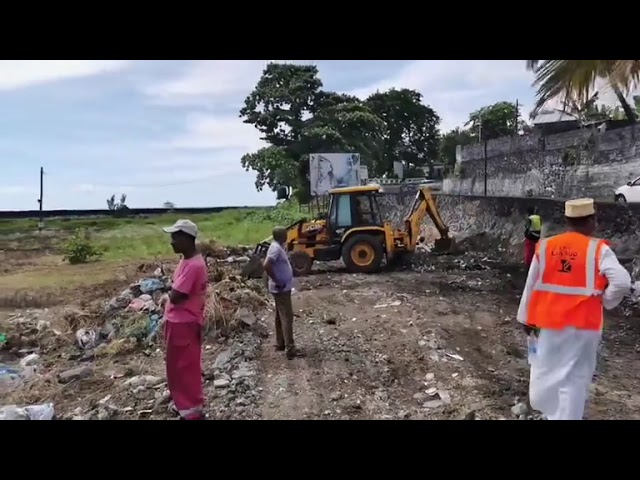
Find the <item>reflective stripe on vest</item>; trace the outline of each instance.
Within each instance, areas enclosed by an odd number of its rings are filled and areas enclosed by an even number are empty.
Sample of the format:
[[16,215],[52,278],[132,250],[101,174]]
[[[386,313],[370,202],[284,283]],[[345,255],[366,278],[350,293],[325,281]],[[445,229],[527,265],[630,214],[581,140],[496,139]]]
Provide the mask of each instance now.
[[540,271],[538,280],[534,286],[533,290],[555,293],[564,295],[589,296],[601,295],[604,291],[596,289],[596,257],[598,246],[601,240],[592,238],[589,241],[585,265],[586,271],[586,285],[583,287],[574,287],[562,286],[543,282],[543,276],[545,272],[547,239],[540,241],[539,260]]
[[541,217],[538,215],[532,215],[528,217],[531,223],[530,230],[534,232],[538,232],[541,230],[541,226],[542,222]]

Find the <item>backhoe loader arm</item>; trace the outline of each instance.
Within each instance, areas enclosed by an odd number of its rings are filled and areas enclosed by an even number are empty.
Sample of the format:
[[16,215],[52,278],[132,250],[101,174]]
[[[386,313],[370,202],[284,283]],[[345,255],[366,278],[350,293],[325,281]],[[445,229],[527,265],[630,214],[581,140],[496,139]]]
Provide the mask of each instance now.
[[405,219],[405,223],[406,229],[409,235],[409,249],[413,251],[420,235],[420,228],[424,219],[427,214],[429,215],[441,236],[441,239],[449,239],[448,234],[449,230],[442,219],[431,191],[428,187],[421,187],[417,193],[409,213]]

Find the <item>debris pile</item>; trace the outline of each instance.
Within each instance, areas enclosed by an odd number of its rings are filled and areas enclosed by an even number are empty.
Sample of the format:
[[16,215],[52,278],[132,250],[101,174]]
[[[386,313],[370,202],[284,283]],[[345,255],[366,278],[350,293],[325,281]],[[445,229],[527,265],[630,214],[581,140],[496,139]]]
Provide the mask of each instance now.
[[212,410],[211,415],[215,418],[224,419],[235,418],[254,419],[260,417],[260,410],[258,406],[259,397],[262,390],[257,384],[258,380],[258,357],[261,339],[250,331],[246,330],[237,333],[229,344],[215,356],[215,360],[204,364],[205,386]]
[[[165,301],[171,286],[171,276],[161,265],[154,273],[131,284],[119,294],[107,301],[85,301],[82,308],[69,307],[57,312],[47,310],[27,311],[10,318],[0,338],[0,392],[5,398],[0,407],[0,419],[52,419],[54,404],[57,419],[163,418],[176,416],[165,381],[161,336]],[[206,330],[209,339],[225,345],[227,337],[233,336],[225,356],[207,366],[208,352],[216,352],[210,344],[206,346],[203,359],[206,386],[217,416],[224,416],[227,410],[235,416],[255,418],[256,389],[257,357],[261,336],[266,335],[266,327],[258,321],[263,309],[269,305],[260,282],[246,281],[230,273],[233,263],[242,263],[241,251],[220,250],[217,254],[222,260],[210,256],[207,260],[210,277],[215,275],[219,281],[209,285],[206,307]],[[139,273],[156,267],[152,264],[139,267]]]

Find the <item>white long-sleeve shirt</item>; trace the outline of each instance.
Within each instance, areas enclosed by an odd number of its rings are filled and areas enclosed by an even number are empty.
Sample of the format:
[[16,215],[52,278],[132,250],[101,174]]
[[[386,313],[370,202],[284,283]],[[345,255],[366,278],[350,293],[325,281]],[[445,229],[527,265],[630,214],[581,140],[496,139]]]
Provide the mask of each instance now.
[[[599,266],[600,272],[608,279],[608,285],[603,293],[602,302],[605,309],[610,310],[618,306],[626,294],[630,293],[631,283],[631,279],[629,274],[625,268],[620,264],[615,254],[607,245],[602,247]],[[530,266],[526,283],[520,303],[517,315],[517,321],[526,325],[527,321],[529,303],[534,286],[538,280],[540,272],[539,263],[535,255]]]

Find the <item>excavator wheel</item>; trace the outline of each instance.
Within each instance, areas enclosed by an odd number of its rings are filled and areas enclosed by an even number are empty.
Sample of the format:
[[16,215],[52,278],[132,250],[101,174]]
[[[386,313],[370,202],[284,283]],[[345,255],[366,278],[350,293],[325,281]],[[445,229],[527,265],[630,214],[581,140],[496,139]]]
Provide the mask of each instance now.
[[295,277],[308,276],[311,272],[313,263],[313,259],[306,252],[300,251],[295,251],[290,253],[289,258],[290,263]]
[[365,234],[356,234],[348,239],[343,246],[342,251],[342,258],[349,272],[356,273],[371,273],[379,270],[384,257],[384,250],[382,242],[380,238],[376,236]]

